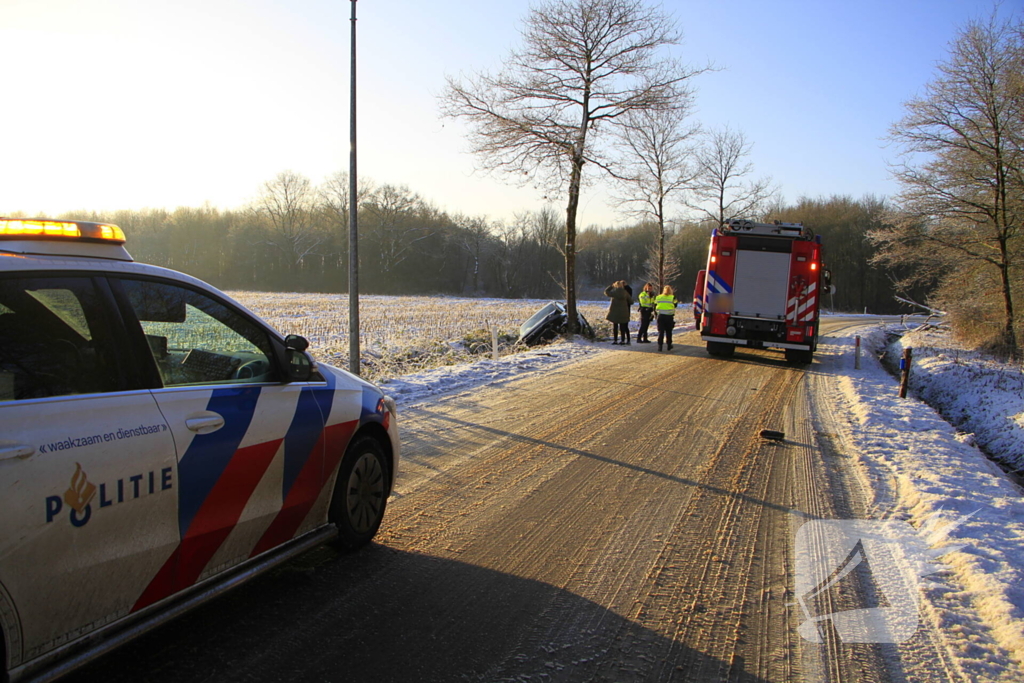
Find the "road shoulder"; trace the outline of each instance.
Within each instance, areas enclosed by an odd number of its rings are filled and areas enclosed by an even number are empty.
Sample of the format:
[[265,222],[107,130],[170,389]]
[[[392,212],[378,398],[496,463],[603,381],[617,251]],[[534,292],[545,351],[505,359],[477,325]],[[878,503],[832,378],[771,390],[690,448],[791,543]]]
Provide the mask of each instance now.
[[955,678],[974,681],[1012,681],[1024,679],[1024,623],[1021,619],[1024,579],[1024,503],[1019,489],[976,448],[957,440],[955,430],[927,405],[912,399],[898,399],[896,383],[870,353],[861,357],[862,369],[854,369],[854,334],[869,335],[873,327],[847,328],[822,339],[816,364],[811,368],[811,392],[823,442],[844,457],[833,458],[853,502],[850,512],[855,518],[903,521],[915,528],[927,547],[945,551],[931,568],[921,568],[918,597],[922,628],[949,657],[946,667]]

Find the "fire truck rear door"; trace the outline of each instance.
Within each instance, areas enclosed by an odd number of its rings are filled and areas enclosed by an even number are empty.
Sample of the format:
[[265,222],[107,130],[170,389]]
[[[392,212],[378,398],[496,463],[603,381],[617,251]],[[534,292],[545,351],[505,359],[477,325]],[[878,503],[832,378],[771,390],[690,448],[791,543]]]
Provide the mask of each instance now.
[[744,250],[740,248],[737,252],[733,294],[735,315],[742,316],[781,319],[785,317],[788,292],[790,253]]

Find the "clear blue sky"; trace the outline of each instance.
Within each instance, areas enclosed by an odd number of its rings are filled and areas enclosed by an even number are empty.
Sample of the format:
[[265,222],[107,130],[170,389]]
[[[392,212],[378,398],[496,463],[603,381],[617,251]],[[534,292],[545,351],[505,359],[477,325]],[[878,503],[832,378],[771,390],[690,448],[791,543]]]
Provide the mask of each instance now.
[[[289,169],[319,182],[332,172],[348,169],[349,1],[333,0],[0,0],[0,34],[6,102],[0,111],[4,163],[0,164],[0,214],[202,205],[238,209],[255,195],[262,183]],[[896,190],[885,169],[894,154],[883,142],[889,126],[902,115],[902,103],[923,90],[959,26],[992,13],[992,0],[728,0],[698,2],[670,0],[662,6],[676,18],[686,38],[675,54],[692,63],[713,62],[722,70],[698,77],[696,119],[708,126],[730,125],[754,143],[755,174],[773,176],[787,200],[831,194],[890,195]],[[529,1],[363,0],[358,3],[359,175],[379,183],[405,184],[444,211],[502,219],[545,204],[538,191],[508,187],[503,179],[477,175],[459,124],[439,119],[437,100],[446,76],[496,67],[515,44]],[[583,196],[582,224],[611,224],[624,220],[605,205],[599,184]],[[1003,0],[1000,16],[1021,15],[1024,0]]]

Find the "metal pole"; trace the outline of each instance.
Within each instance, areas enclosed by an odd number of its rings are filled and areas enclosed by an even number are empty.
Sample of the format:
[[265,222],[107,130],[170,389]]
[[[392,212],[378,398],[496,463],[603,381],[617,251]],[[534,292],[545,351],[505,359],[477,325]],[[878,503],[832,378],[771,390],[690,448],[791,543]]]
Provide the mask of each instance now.
[[356,0],[351,0],[351,70],[350,115],[349,230],[349,369],[353,374],[360,375],[360,347],[358,267],[358,205],[357,188],[356,81]]

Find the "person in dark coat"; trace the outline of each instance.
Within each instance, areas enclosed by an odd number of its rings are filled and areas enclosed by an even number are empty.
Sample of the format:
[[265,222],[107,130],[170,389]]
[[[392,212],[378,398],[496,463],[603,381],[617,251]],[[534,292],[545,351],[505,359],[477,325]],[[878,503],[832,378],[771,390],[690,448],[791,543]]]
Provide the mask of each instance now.
[[632,303],[631,289],[623,279],[605,288],[605,295],[611,299],[606,317],[613,325],[613,344],[620,345],[630,345],[630,339],[629,332],[630,310]]

